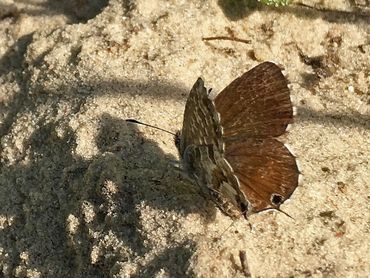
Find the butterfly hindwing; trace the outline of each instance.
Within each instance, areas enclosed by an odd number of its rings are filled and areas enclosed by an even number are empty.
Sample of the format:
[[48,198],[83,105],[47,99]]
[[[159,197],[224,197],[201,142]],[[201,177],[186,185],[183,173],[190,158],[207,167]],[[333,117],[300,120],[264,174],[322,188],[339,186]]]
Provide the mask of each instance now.
[[208,197],[215,202],[218,207],[226,214],[234,218],[238,217],[248,210],[250,206],[248,201],[244,198],[244,194],[240,190],[239,184],[238,180],[225,160],[220,152],[216,149],[214,145],[200,145],[202,146],[189,145],[186,149],[182,159],[186,172],[188,172],[192,178],[196,180],[204,195]]
[[254,213],[267,209],[278,208],[282,202],[289,198],[297,186],[299,173],[295,158],[284,145],[284,144],[273,138],[263,139],[247,138],[243,140],[226,143],[225,150],[225,157],[230,164],[239,181],[241,190],[251,204]]

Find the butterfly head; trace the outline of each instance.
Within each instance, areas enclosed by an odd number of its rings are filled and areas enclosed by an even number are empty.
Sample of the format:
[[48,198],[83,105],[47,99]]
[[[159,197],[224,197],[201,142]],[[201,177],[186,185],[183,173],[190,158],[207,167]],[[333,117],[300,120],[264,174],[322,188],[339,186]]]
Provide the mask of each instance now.
[[249,208],[249,204],[240,203],[240,210],[243,217],[247,220],[252,211],[252,210],[253,209]]

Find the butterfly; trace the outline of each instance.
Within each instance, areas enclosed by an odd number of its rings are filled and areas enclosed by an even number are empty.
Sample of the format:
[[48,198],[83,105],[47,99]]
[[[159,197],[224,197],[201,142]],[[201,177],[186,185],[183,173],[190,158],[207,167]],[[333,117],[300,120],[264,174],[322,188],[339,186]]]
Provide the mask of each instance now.
[[246,219],[250,214],[270,209],[279,209],[280,205],[291,196],[298,185],[299,170],[297,166],[296,159],[286,146],[275,138],[285,133],[287,126],[293,121],[293,109],[287,80],[278,66],[271,62],[263,62],[234,80],[213,99],[209,97],[210,90],[205,89],[203,80],[199,78],[192,88],[186,102],[182,129],[175,136],[175,143],[181,157],[183,166],[188,175],[197,182],[204,194],[214,201],[223,212],[233,218],[243,215]]

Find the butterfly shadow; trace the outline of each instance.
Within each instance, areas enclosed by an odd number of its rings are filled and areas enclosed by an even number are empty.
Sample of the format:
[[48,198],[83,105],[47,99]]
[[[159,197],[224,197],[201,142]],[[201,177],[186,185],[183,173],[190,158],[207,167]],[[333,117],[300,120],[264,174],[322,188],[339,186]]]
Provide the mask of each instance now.
[[[148,210],[159,218],[166,217],[170,212],[183,216],[190,214],[201,214],[206,222],[213,220],[217,211],[213,203],[207,202],[201,194],[198,186],[187,180],[177,167],[172,163],[177,159],[172,155],[166,154],[161,150],[156,142],[146,138],[136,124],[127,123],[122,119],[113,117],[108,114],[103,114],[101,118],[100,131],[95,142],[103,155],[99,159],[94,167],[90,166],[92,175],[96,181],[88,184],[97,184],[91,191],[91,196],[96,195],[103,181],[108,179],[104,173],[110,173],[110,178],[117,187],[112,201],[116,204],[115,220],[109,220],[109,227],[116,234],[120,234],[122,239],[135,251],[136,256],[142,257],[151,250],[157,248],[142,242],[151,242],[149,234],[145,234],[142,222],[144,211]],[[164,269],[173,276],[191,277],[188,262],[195,249],[195,243],[189,239],[167,248],[146,265],[138,268],[134,277],[153,277],[155,273]],[[96,208],[110,202],[106,197],[101,196]],[[107,222],[107,211],[102,211],[102,219],[97,223]],[[150,132],[150,128],[144,128],[145,132]],[[169,230],[172,225],[174,223],[169,223]],[[161,229],[165,228],[158,224]]]
[[[0,214],[8,216],[12,222],[4,225],[0,232],[2,246],[8,255],[2,262],[10,271],[20,265],[24,269],[36,269],[45,274],[53,276],[62,268],[78,277],[102,277],[120,270],[120,264],[140,258],[157,248],[147,233],[142,221],[145,208],[149,207],[159,215],[171,211],[184,215],[188,213],[196,213],[201,210],[199,205],[204,203],[201,196],[191,192],[192,184],[178,181],[177,174],[166,169],[169,160],[172,156],[164,154],[155,143],[143,137],[136,127],[128,127],[124,121],[105,115],[102,119],[101,130],[96,143],[102,154],[88,159],[77,156],[75,150],[77,145],[74,131],[68,128],[61,134],[57,133],[60,122],[45,123],[44,119],[39,120],[38,127],[24,144],[25,148],[16,161],[24,161],[23,153],[29,154],[29,163],[14,163],[10,166],[3,166],[0,175],[0,192],[3,196],[0,200]],[[136,277],[150,277],[164,269],[174,277],[192,277],[188,262],[196,246],[192,240],[186,240],[172,245],[157,254],[149,263],[137,268]],[[21,251],[27,253],[27,267],[22,260]],[[105,242],[108,237],[114,242]],[[121,242],[117,246],[114,241]],[[102,251],[94,253],[98,248]]]
[[[112,117],[107,114],[103,114],[101,122],[101,129],[100,134],[97,138],[97,147],[104,153],[114,154],[123,161],[122,171],[125,171],[125,181],[122,185],[122,189],[126,188],[128,183],[130,188],[135,191],[136,201],[137,204],[144,202],[152,208],[161,211],[173,211],[182,215],[186,215],[192,213],[202,213],[205,219],[213,219],[215,214],[216,210],[213,206],[204,206],[204,199],[199,188],[183,171],[177,158],[170,154],[165,154],[155,141],[145,138],[144,134],[151,131],[150,127],[144,129],[144,133],[140,131],[138,125],[130,123],[126,123],[124,120]],[[174,142],[170,141],[169,143],[175,148]]]

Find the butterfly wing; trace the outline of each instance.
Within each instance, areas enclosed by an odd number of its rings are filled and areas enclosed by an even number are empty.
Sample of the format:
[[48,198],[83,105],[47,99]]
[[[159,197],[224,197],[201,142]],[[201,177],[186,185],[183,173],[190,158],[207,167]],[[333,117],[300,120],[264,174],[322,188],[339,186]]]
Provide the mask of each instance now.
[[219,94],[215,100],[216,107],[221,116],[221,124],[223,128],[223,139],[225,143],[225,158],[230,164],[239,181],[241,190],[250,202],[254,212],[260,211],[271,208],[276,208],[291,195],[297,186],[299,173],[295,158],[283,144],[274,138],[284,133],[287,126],[293,119],[293,109],[286,79],[278,66],[270,62],[264,62],[236,79]]
[[183,159],[186,170],[196,181],[205,195],[215,202],[220,209],[226,214],[234,218],[240,217],[241,215],[246,214],[250,206],[244,195],[240,190],[239,182],[229,165],[224,158],[223,154],[220,153],[214,145],[199,145],[201,146],[191,145],[186,148]]
[[191,90],[186,103],[184,115],[183,126],[180,136],[179,144],[178,148],[181,156],[183,156],[186,148],[191,145],[215,145],[220,151],[222,148],[222,143],[221,141],[222,133],[218,114],[215,109],[213,101],[208,97],[208,93],[201,78],[198,79]]
[[236,140],[244,138],[257,137],[276,137],[284,133],[288,124],[293,120],[293,109],[288,88],[286,79],[278,66],[270,62],[264,62],[244,74],[235,80],[216,96],[215,101],[216,107],[221,116],[221,124],[223,128],[223,132],[224,140]]
[[177,145],[186,171],[197,181],[204,193],[210,196],[213,201],[228,215],[232,217],[240,216],[249,206],[248,202],[241,191],[237,179],[233,173],[231,167],[224,158],[224,145],[222,139],[222,131],[219,119],[219,115],[216,111],[214,103],[209,97],[203,81],[199,78],[193,87],[189,95],[185,108],[183,126]]
[[290,197],[293,192],[298,185],[299,172],[295,158],[284,145],[284,144],[273,138],[262,139],[254,138],[248,138],[243,140],[227,142],[225,148],[225,158],[230,163],[235,174],[238,178],[241,190],[251,204],[253,212],[257,212],[268,209],[275,208],[279,208],[280,204]]

